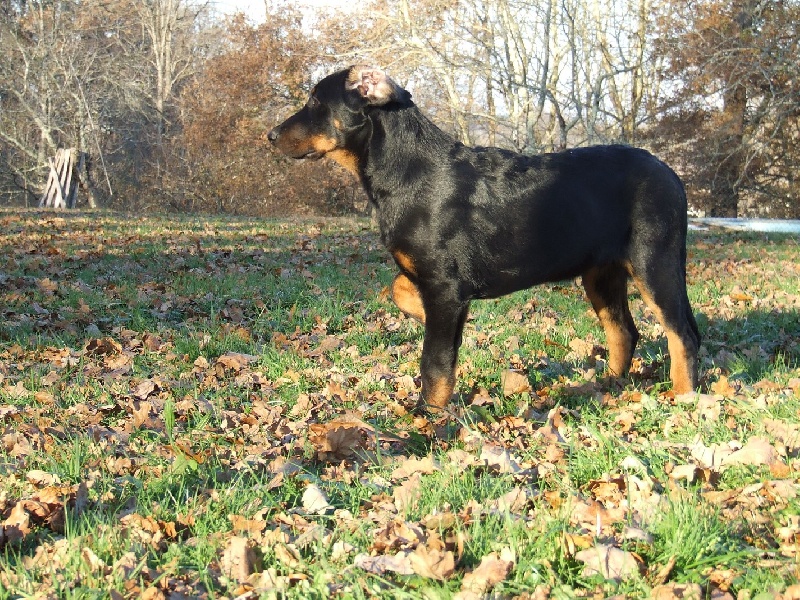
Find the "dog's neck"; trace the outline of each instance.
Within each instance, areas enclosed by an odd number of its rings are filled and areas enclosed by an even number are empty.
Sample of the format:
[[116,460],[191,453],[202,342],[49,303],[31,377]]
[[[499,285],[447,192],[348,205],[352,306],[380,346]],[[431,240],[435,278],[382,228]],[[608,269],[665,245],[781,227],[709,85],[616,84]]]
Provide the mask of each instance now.
[[[435,156],[440,155],[442,151],[457,145],[456,140],[440,129],[421,112],[415,104],[410,103],[403,105],[392,105],[371,111],[368,115],[368,120],[371,127],[370,139],[365,146],[365,155],[361,157],[362,163],[362,182],[371,200],[380,208],[384,200],[390,197],[402,181],[407,190],[408,181],[413,179],[420,169],[435,169]],[[419,140],[425,140],[425,145],[420,145]],[[373,178],[373,173],[380,176]]]

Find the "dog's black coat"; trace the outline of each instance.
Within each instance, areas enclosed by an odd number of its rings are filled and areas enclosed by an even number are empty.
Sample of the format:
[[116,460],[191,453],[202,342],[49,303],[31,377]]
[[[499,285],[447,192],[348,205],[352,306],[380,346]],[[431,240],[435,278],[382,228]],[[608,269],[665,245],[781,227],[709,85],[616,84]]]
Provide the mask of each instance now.
[[696,356],[701,338],[687,298],[685,278],[687,207],[683,184],[671,169],[644,150],[622,146],[598,146],[533,157],[495,148],[470,148],[452,139],[421,114],[408,93],[377,69],[357,66],[330,75],[316,85],[306,106],[270,132],[269,139],[283,152],[295,158],[332,157],[359,177],[377,211],[382,239],[401,269],[392,287],[393,298],[402,310],[425,324],[422,364],[423,399],[431,406],[444,407],[453,393],[457,354],[470,300],[500,296],[541,283],[581,275],[585,289],[607,333],[610,373],[622,377],[629,368],[638,335],[627,304],[627,280],[631,277],[667,332],[673,387],[679,393],[691,391],[697,384]]

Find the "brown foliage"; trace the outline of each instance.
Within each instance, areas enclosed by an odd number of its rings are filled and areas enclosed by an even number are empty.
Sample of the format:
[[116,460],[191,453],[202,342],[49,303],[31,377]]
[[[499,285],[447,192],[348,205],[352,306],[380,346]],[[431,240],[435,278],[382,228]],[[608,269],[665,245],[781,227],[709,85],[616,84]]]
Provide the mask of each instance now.
[[758,3],[751,0],[738,0],[734,2],[673,0],[668,18],[663,19],[659,51],[667,57],[676,91],[666,102],[666,114],[652,133],[662,146],[662,154],[684,171],[695,207],[710,216],[732,216],[754,213],[777,217],[798,216],[800,209],[795,200],[800,188],[791,166],[799,160],[800,113],[796,100],[800,93],[797,61],[800,8],[796,3]]
[[[557,2],[533,3],[485,0],[405,0],[396,3],[366,2],[340,15],[316,13],[313,27],[300,11],[284,5],[258,27],[239,17],[220,22],[206,5],[158,0],[142,4],[127,0],[72,0],[61,2],[19,2],[0,12],[0,47],[8,59],[0,64],[0,203],[35,203],[46,174],[47,159],[60,147],[75,147],[90,154],[100,204],[130,210],[167,209],[272,215],[351,212],[368,206],[354,179],[328,161],[296,163],[274,154],[265,133],[303,103],[311,83],[322,74],[363,59],[390,69],[436,123],[463,141],[538,152],[570,146],[615,141],[650,146],[685,177],[692,207],[708,215],[800,216],[796,167],[800,159],[800,62],[800,4],[746,0],[671,0],[650,10],[639,0],[609,3],[609,15],[593,14],[574,2],[575,14]],[[157,28],[156,10],[177,19],[175,27]]]
[[182,133],[174,142],[191,186],[175,198],[180,208],[265,215],[278,215],[309,212],[334,213],[352,211],[356,204],[363,209],[363,201],[351,176],[328,163],[307,162],[296,164],[274,152],[265,137],[270,129],[306,101],[313,64],[309,57],[318,55],[316,44],[300,27],[300,17],[291,10],[257,27],[250,26],[240,16],[230,22],[226,34],[226,52],[207,61],[203,71],[181,96]]

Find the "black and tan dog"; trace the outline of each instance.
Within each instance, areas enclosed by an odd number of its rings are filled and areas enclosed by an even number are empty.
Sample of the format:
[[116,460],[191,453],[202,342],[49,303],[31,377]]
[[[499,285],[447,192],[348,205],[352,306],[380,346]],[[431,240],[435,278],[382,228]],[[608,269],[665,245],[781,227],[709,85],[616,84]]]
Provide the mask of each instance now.
[[629,370],[638,334],[628,307],[627,281],[631,278],[665,330],[671,359],[671,377],[675,393],[691,392],[697,384],[697,353],[701,338],[688,300],[685,280],[687,205],[684,189],[676,173],[646,151],[623,146],[600,146],[535,156],[523,155],[496,148],[470,148],[456,141],[422,115],[407,92],[378,69],[358,65],[327,76],[315,86],[305,107],[268,133],[277,149],[294,159],[331,157],[357,176],[377,209],[382,240],[393,256],[400,271],[391,287],[393,299],[401,310],[425,325],[421,365],[423,408],[445,408],[454,390],[457,355],[470,300],[496,297],[541,283],[582,276],[583,286],[605,330],[609,354],[608,367],[612,375],[623,376]]

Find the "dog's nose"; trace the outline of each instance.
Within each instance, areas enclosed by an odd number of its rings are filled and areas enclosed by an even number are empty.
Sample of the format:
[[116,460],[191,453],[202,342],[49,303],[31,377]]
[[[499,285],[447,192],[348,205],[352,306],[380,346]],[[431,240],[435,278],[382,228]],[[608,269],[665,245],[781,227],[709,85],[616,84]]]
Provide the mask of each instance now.
[[277,139],[279,134],[278,130],[278,126],[277,128],[273,128],[268,134],[268,140],[274,143]]

